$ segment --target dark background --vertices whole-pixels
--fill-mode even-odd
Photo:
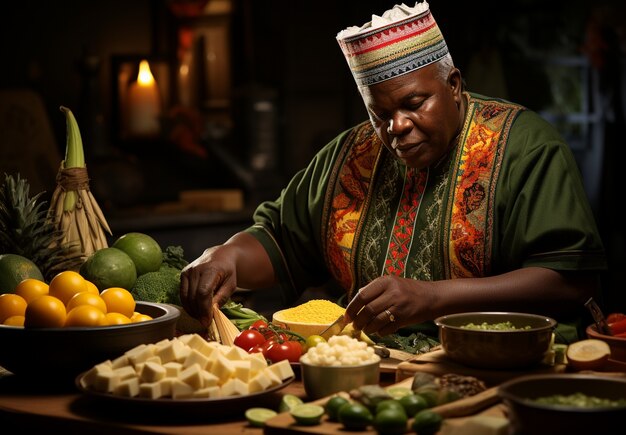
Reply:
[[[54,152],[62,159],[65,147],[65,119],[58,109],[61,104],[73,110],[81,129],[93,189],[117,237],[130,230],[150,233],[163,244],[183,244],[189,260],[249,224],[251,211],[260,200],[273,198],[287,180],[336,134],[367,118],[349,70],[334,38],[338,31],[350,25],[360,25],[396,4],[392,1],[209,0],[208,5],[230,6],[230,12],[219,17],[228,22],[230,97],[226,115],[199,103],[190,108],[201,119],[199,141],[204,150],[202,157],[173,143],[167,135],[151,141],[120,140],[113,85],[118,60],[148,56],[176,71],[178,47],[177,32],[183,25],[215,25],[215,21],[174,15],[172,5],[188,6],[199,2],[182,0],[24,1],[5,4],[0,15],[0,90],[33,89],[41,98],[50,127]],[[506,13],[499,1],[449,2],[433,0],[430,6],[470,90],[513,100],[541,113],[554,122],[568,140],[577,157],[609,257],[610,267],[603,280],[605,310],[626,312],[626,298],[621,270],[625,261],[623,224],[616,209],[621,198],[620,177],[625,141],[626,11],[622,1],[556,1],[518,0],[507,2]],[[244,194],[244,207],[237,212],[167,213],[154,205],[175,201],[181,190],[239,188]],[[38,164],[37,179],[30,180],[34,191],[52,192],[58,165]],[[30,156],[16,153],[0,162],[1,171],[32,163]],[[256,153],[264,145],[270,153],[270,163],[258,169],[253,164]],[[271,102],[271,116],[263,118],[254,110],[258,101]],[[177,91],[172,83],[169,107],[176,107]],[[13,146],[8,140],[0,142],[3,152]]]

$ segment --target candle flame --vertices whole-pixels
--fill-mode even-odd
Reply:
[[[138,76],[137,79],[138,84],[142,86],[147,86],[152,85],[155,81],[153,76],[151,72],[149,64],[147,60],[142,60],[140,63]]]

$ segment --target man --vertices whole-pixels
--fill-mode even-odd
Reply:
[[[518,311],[539,313],[565,320],[576,318],[586,300],[598,291],[598,272],[605,267],[604,252],[572,153],[555,130],[536,114],[514,103],[464,92],[461,72],[455,68],[446,43],[425,1],[412,7],[397,6],[361,27],[347,28],[337,36],[371,119],[339,135],[316,155],[307,168],[296,174],[277,200],[259,205],[254,215],[255,224],[220,246],[210,248],[186,268],[182,275],[181,298],[188,313],[209,322],[212,302],[223,304],[236,288],[266,288],[278,284],[295,299],[304,289],[332,280],[347,293],[347,315],[358,329],[383,335],[451,313],[469,311]]]

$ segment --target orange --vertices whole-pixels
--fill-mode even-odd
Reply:
[[[68,313],[74,308],[81,305],[89,305],[93,306],[97,308],[105,315],[107,311],[107,307],[105,302],[99,294],[94,294],[90,292],[82,292],[74,295],[68,302],[66,306]]]
[[[27,305],[25,315],[24,327],[63,327],[65,323],[67,313],[64,302],[52,295],[43,295],[36,298]]]
[[[57,274],[49,283],[49,295],[56,297],[62,301],[65,305],[76,293],[87,291],[88,288],[85,280],[78,272],[67,270]]]
[[[101,310],[94,306],[90,305],[79,305],[69,311],[65,323],[65,327],[78,326],[87,326],[91,327],[98,326],[103,326],[107,324],[105,315]]]
[[[122,314],[115,312],[108,312],[105,316],[107,325],[115,325],[126,324],[131,323],[131,319],[128,317]]]
[[[3,324],[9,326],[19,326],[23,327],[24,325],[24,321],[25,317],[20,315],[15,315],[5,319],[5,320]]]
[[[24,315],[27,305],[26,300],[21,296],[16,294],[10,293],[0,294],[0,323],[4,323],[6,319],[12,316],[19,315]]]
[[[134,314],[136,304],[133,295],[126,289],[119,287],[111,287],[102,291],[100,295],[106,304],[108,312],[115,312],[120,313],[129,318]]]
[[[97,286],[92,282],[88,280],[85,280],[87,285],[87,292],[99,295],[100,292]]]
[[[152,320],[154,319],[150,316],[142,313],[136,312],[135,312],[131,318],[131,322],[136,323],[134,322],[138,322]]]
[[[48,294],[49,290],[48,284],[41,280],[33,278],[26,278],[19,283],[15,288],[14,293],[19,295],[23,297],[26,301],[28,303],[36,297],[44,294]]]

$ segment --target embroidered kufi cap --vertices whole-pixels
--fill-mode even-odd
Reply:
[[[372,85],[416,70],[439,60],[448,53],[448,48],[441,32],[430,11],[428,3],[424,1],[410,8],[404,4],[396,5],[381,16],[373,15],[371,21],[360,27],[356,26],[347,28],[338,33],[336,38],[347,61],[356,82],[359,87]]]

